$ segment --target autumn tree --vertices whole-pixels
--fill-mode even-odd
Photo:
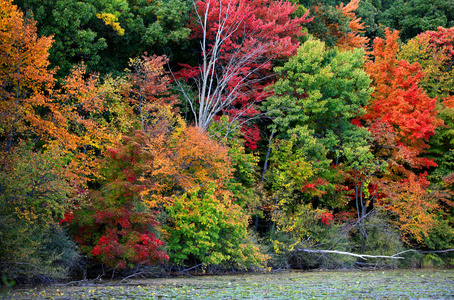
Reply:
[[[426,178],[427,174],[416,175],[410,172],[407,177],[401,181],[392,181],[385,185],[383,191],[387,195],[380,200],[386,209],[392,213],[391,221],[396,225],[399,230],[404,241],[410,245],[424,245],[424,240],[428,238],[429,232],[437,225],[436,214],[440,210],[439,201],[441,195],[435,191],[429,189],[430,182]]]
[[[365,26],[364,23],[361,23],[361,19],[356,16],[354,11],[358,9],[360,0],[351,0],[348,4],[344,5],[343,3],[336,7],[337,10],[341,11],[344,16],[348,17],[349,21],[349,26],[350,31],[345,33],[341,35],[336,45],[343,49],[362,48],[367,47],[368,39],[360,35],[364,33]]]
[[[2,21],[5,25],[2,29],[1,55],[2,63],[5,67],[1,69],[1,87],[2,100],[0,104],[3,117],[1,121],[1,132],[4,143],[2,147],[3,154],[7,153],[19,139],[28,140],[33,140],[37,147],[61,145],[70,157],[72,167],[69,171],[75,183],[82,184],[87,180],[87,175],[93,174],[93,156],[97,150],[102,151],[107,144],[111,143],[114,138],[110,135],[105,122],[101,115],[107,108],[99,86],[98,77],[94,75],[86,76],[84,66],[79,66],[74,68],[69,76],[61,80],[58,89],[54,84],[54,70],[49,70],[48,51],[52,43],[51,38],[47,37],[38,38],[36,31],[36,22],[28,18],[24,18],[22,13],[8,1],[3,1],[2,6]]]
[[[423,71],[424,76],[421,80],[420,84],[431,97],[440,96],[439,100],[454,95],[452,73],[453,75],[452,61],[454,54],[453,46],[454,42],[453,40],[454,28],[446,28],[440,27],[435,31],[427,31],[420,34],[403,45],[399,53],[399,57],[406,60],[419,63]]]
[[[174,95],[170,95],[169,91],[170,77],[165,73],[164,66],[169,60],[164,56],[149,56],[144,55],[140,58],[130,59],[129,65],[130,69],[126,81],[122,86],[122,93],[130,104],[138,116],[140,116],[141,129],[144,133],[147,129],[148,118],[153,105],[157,103],[162,104],[174,105],[178,101]]]
[[[91,258],[95,258],[109,267],[122,269],[139,264],[152,264],[169,259],[168,256],[159,248],[164,243],[156,237],[157,222],[155,218],[155,214],[149,211],[142,211],[138,209],[141,205],[141,192],[151,187],[151,181],[143,178],[144,171],[150,159],[150,154],[143,150],[143,145],[145,141],[145,134],[139,131],[134,137],[122,137],[122,143],[115,148],[110,148],[106,154],[102,166],[101,173],[107,181],[100,191],[94,191],[88,196],[90,201],[86,203],[81,203],[81,208],[74,211],[74,216],[69,221],[74,229],[75,239],[80,246],[81,250]]]
[[[144,201],[152,207],[159,207],[167,204],[171,205],[174,196],[194,187],[204,190],[212,184],[218,189],[222,191],[231,175],[232,169],[228,163],[227,148],[214,141],[199,128],[187,125],[181,117],[172,112],[170,107],[157,105],[156,110],[152,113],[148,129],[146,133],[147,139],[144,145],[154,160],[148,162],[149,166],[147,175],[153,183],[153,188],[144,192]]]
[[[422,157],[429,147],[428,142],[429,138],[434,135],[436,128],[444,123],[437,117],[436,98],[430,98],[419,85],[424,77],[420,65],[416,62],[411,64],[407,61],[398,58],[399,46],[397,40],[399,36],[397,31],[386,30],[386,39],[376,38],[371,53],[372,57],[366,64],[366,70],[372,79],[375,90],[372,94],[372,98],[366,108],[367,112],[363,117],[369,124],[369,129],[374,139],[373,150],[376,157],[385,160],[387,164],[387,173],[383,173],[375,192],[381,194],[376,204],[393,213],[395,217],[393,221],[404,233],[404,238],[411,236],[412,240],[421,243],[428,231],[436,223],[434,218],[438,205],[435,195],[428,190],[429,183],[423,173],[419,175],[414,171],[436,166],[435,162],[431,158]]]
[[[53,71],[49,71],[48,51],[52,43],[52,39],[48,37],[37,38],[36,22],[29,18],[24,17],[23,13],[10,1],[1,1],[0,6],[0,63],[1,67],[0,72],[0,92],[1,98],[0,103],[1,119],[0,124],[2,139],[2,154],[9,152],[19,136],[29,136],[29,127],[34,127],[38,135],[55,131],[55,126],[52,122],[52,117],[41,117],[35,108],[39,107],[43,110],[49,110],[51,115],[54,110],[46,91],[54,85]]]
[[[273,60],[289,56],[294,53],[299,44],[295,37],[303,35],[301,24],[311,21],[307,18],[307,13],[299,18],[292,19],[291,14],[296,11],[297,5],[282,1],[259,0],[255,1],[237,0],[209,0],[194,2],[195,12],[194,20],[191,26],[194,38],[200,41],[201,51],[201,65],[194,67],[183,65],[184,69],[178,73],[178,76],[195,83],[198,92],[197,99],[191,98],[186,90],[180,85],[185,99],[189,104],[195,120],[196,126],[205,129],[215,117],[225,113],[230,116],[232,120],[243,120],[258,114],[256,103],[260,102],[267,94],[264,89],[268,82]],[[253,139],[257,128],[243,128]],[[251,142],[250,148],[255,148],[255,142]]]

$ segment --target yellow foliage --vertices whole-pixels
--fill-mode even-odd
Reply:
[[[103,20],[106,25],[111,26],[114,31],[116,31],[119,36],[123,36],[125,32],[126,31],[122,28],[121,27],[116,16],[110,13],[102,13],[96,15],[99,19]]]

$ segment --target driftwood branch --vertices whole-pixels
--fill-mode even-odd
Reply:
[[[404,259],[404,257],[398,256],[397,255],[399,254],[391,255],[393,256],[377,255],[356,254],[354,253],[341,251],[333,250],[315,250],[304,248],[295,251],[300,252],[314,253],[323,254],[337,254],[358,257],[364,260],[368,260],[365,258],[377,258],[398,259]]]
[[[316,250],[304,248],[300,248],[302,249],[297,249],[296,252],[316,253],[321,254],[333,254],[346,255],[360,258],[364,260],[367,260],[367,258],[374,258],[397,259],[405,259],[405,257],[399,256],[405,253],[411,252],[422,253],[420,254],[433,253],[443,253],[454,252],[454,249],[438,250],[430,251],[426,251],[416,250],[412,249],[400,252],[390,256],[382,255],[376,255],[356,254],[354,253],[335,250]]]
[[[426,251],[410,249],[411,250],[406,250],[396,254],[394,255],[398,255],[409,252],[414,252],[423,254],[434,253],[445,253],[454,252],[454,249],[438,250],[430,250]]]

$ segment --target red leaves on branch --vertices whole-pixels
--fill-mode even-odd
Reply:
[[[438,27],[436,31],[427,31],[419,35],[420,37],[429,36],[430,42],[431,47],[436,48],[436,50],[441,50],[446,53],[450,58],[454,57],[454,27],[448,28]]]
[[[69,211],[66,211],[64,215],[64,219],[62,219],[60,220],[60,224],[66,223],[70,223],[73,219],[73,213]]]
[[[134,137],[123,137],[122,144],[118,144],[116,149],[108,149],[102,166],[101,173],[108,182],[100,191],[93,191],[89,197],[90,202],[85,204],[81,209],[74,212],[74,221],[72,226],[76,228],[75,239],[79,244],[82,251],[89,254],[108,266],[114,268],[125,268],[134,264],[145,264],[150,265],[168,259],[167,255],[160,249],[163,244],[153,233],[148,231],[152,228],[158,228],[160,224],[156,221],[154,212],[141,212],[137,210],[135,205],[142,199],[142,192],[147,188],[153,187],[151,181],[143,177],[148,167],[146,163],[151,161],[150,155],[144,151],[145,135],[142,131],[138,131]]]

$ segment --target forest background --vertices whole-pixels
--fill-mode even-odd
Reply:
[[[213,0],[83,0],[0,0],[0,263],[3,286],[11,279],[22,282],[39,279],[57,279],[103,272],[123,272],[157,266],[167,272],[187,270],[204,273],[231,270],[265,270],[269,268],[331,268],[379,265],[388,266],[453,265],[454,231],[453,183],[454,179],[454,0],[421,1],[354,0],[345,4],[339,1]],[[400,252],[404,260],[380,258],[369,260],[319,250],[391,257]]]

